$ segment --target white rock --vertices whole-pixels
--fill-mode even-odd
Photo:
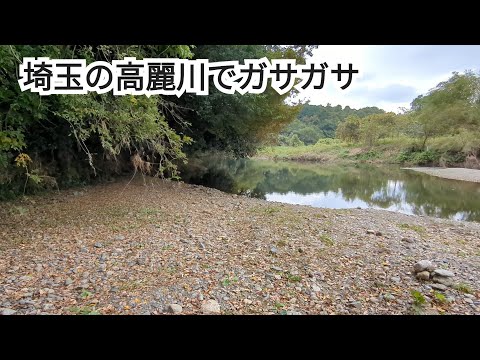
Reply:
[[[424,271],[430,271],[434,270],[434,266],[432,262],[428,260],[421,260],[414,264],[414,269],[415,273],[421,272]]]
[[[4,315],[12,315],[16,313],[16,311],[12,309],[4,308],[2,309],[0,309],[1,310],[1,314]]]
[[[321,290],[321,288],[320,287],[316,285],[312,285],[311,287],[314,292],[320,292]]]
[[[429,280],[430,274],[428,271],[423,271],[416,274],[417,279],[422,280]]]
[[[442,284],[432,284],[431,287],[436,290],[443,291],[447,290],[448,287]]]
[[[452,286],[453,284],[453,282],[451,278],[435,275],[433,276],[433,280],[435,283],[439,283],[442,284],[446,286]]]
[[[182,313],[182,306],[177,304],[171,304],[167,305],[167,312],[173,314],[178,314]]]
[[[434,274],[439,276],[448,277],[453,277],[454,275],[454,273],[448,270],[442,269],[436,269],[435,271],[434,269]]]
[[[201,310],[203,314],[220,314],[220,306],[218,302],[214,300],[207,300],[203,302],[202,301]]]

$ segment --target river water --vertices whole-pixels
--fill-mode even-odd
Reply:
[[[246,159],[204,158],[190,160],[188,167],[182,169],[182,179],[187,182],[212,187],[227,192],[247,195],[271,201],[338,209],[353,208],[368,208],[381,209],[409,214],[422,215],[459,220],[480,222],[480,184],[439,178],[393,166],[376,166],[366,164],[342,166],[320,164]]]

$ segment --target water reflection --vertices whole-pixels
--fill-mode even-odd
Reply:
[[[397,167],[381,167],[368,165],[340,166],[242,159],[236,160],[212,157],[192,160],[187,167],[182,169],[184,181],[216,188],[226,192],[237,193],[273,201],[331,208],[377,208],[409,214],[424,215],[461,220],[480,221],[480,184],[443,179],[407,170],[402,170]]]

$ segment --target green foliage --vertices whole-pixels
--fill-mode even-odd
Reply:
[[[384,161],[413,165],[446,166],[462,166],[480,168],[480,74],[467,70],[464,74],[455,73],[446,81],[440,83],[428,93],[413,100],[411,108],[400,114],[388,113],[376,108],[369,108],[352,111],[350,108],[313,106],[305,105],[298,117],[279,137],[279,144],[289,146],[288,140],[292,134],[297,134],[306,145],[314,144],[313,138],[331,137],[334,133],[336,138],[352,146],[362,147],[362,151],[350,156],[346,150],[337,152],[335,157],[365,161],[379,158]],[[288,156],[273,156],[294,159],[323,160],[314,146],[298,147],[298,149],[289,151]],[[375,148],[376,153],[365,152],[364,148],[370,149]],[[315,113],[322,113],[320,122]]]
[[[86,290],[84,290],[80,295],[80,296],[82,299],[86,299],[92,296],[93,294],[90,292]]]
[[[445,295],[439,292],[435,291],[434,293],[434,297],[435,301],[441,304],[443,304],[447,303],[447,300]]]
[[[297,275],[293,275],[289,273],[286,273],[286,277],[288,281],[293,282],[300,282],[302,280],[301,276]]]
[[[411,295],[413,299],[415,305],[420,306],[426,304],[426,300],[422,293],[416,290],[411,290]]]
[[[193,94],[186,94],[177,99],[171,99],[183,109],[183,115],[188,118],[192,126],[185,132],[196,141],[188,148],[188,152],[202,151],[213,149],[229,152],[237,156],[252,155],[260,144],[275,141],[281,129],[293,120],[301,109],[299,105],[289,105],[284,102],[290,93],[280,95],[269,86],[263,94],[225,94],[216,89],[212,82],[209,89],[209,96],[197,96]],[[311,50],[311,46],[274,46],[252,45],[203,45],[194,48],[195,58],[207,58],[211,61],[220,61],[237,60],[241,62],[245,59],[266,57],[270,59],[277,58],[295,58],[300,63],[304,63],[306,54]]]
[[[327,106],[304,105],[298,115],[297,119],[287,126],[282,132],[279,137],[280,144],[289,145],[283,140],[295,134],[307,145],[315,144],[319,139],[326,138],[334,138],[338,127],[348,118],[357,119],[370,115],[385,112],[375,107],[369,107],[356,110],[347,106],[343,109],[340,105],[332,107],[329,103]],[[347,129],[345,137],[338,137],[343,140],[348,141],[354,141],[358,140],[358,128],[355,132],[355,125],[351,122],[347,122],[352,128]],[[357,138],[352,138],[348,135],[351,133],[357,133]]]
[[[177,173],[177,163],[185,161],[186,157],[182,150],[184,144],[190,144],[192,139],[180,131],[188,123],[180,119],[167,119],[164,112],[172,113],[171,103],[160,96],[145,97],[119,96],[91,93],[87,95],[54,95],[43,97],[29,91],[21,92],[16,75],[19,63],[23,57],[84,58],[89,63],[96,60],[109,61],[131,55],[140,59],[146,57],[171,57],[192,58],[191,46],[181,45],[147,45],[123,46],[100,45],[96,46],[82,45],[11,46],[1,45],[0,53],[0,198],[7,198],[26,191],[31,192],[42,188],[43,179],[59,177],[61,186],[91,182],[98,172],[101,180],[111,175],[133,169],[159,176],[175,177]],[[14,168],[12,161],[21,151],[33,157],[30,164],[19,165],[24,171]],[[137,164],[130,162],[132,155],[136,156]],[[176,127],[175,131],[171,125],[172,121]]]
[[[326,245],[327,246],[332,246],[334,245],[334,241],[327,235],[325,234],[321,234],[319,237],[322,243]]]
[[[293,134],[288,140],[288,145],[291,146],[295,147],[299,146],[303,146],[305,145],[303,141],[300,140],[298,135],[297,134]]]
[[[463,283],[459,283],[455,285],[454,284],[454,288],[458,291],[469,294],[473,294],[473,290],[472,289],[468,284]]]
[[[337,126],[336,132],[335,136],[339,139],[343,141],[350,142],[357,142],[360,137],[360,119],[357,115],[353,115],[348,117]]]
[[[374,150],[368,150],[370,151],[359,153],[360,154],[353,156],[358,160],[362,160],[364,161],[376,159],[380,157],[381,155],[378,151]]]
[[[412,230],[420,234],[424,234],[426,230],[425,229],[425,228],[419,225],[415,225],[404,223],[398,225],[399,227],[399,228],[403,229]]]
[[[93,306],[85,306],[81,307],[73,306],[75,307],[70,307],[68,310],[74,314],[79,315],[100,315],[100,312]]]
[[[233,277],[225,277],[221,282],[222,286],[225,287],[226,287],[233,284],[234,283],[238,282],[239,278],[235,276]]]
[[[413,151],[411,149],[403,151],[397,157],[398,162],[410,164],[415,165],[431,165],[437,163],[441,157],[439,153],[435,151],[431,150],[419,151]]]

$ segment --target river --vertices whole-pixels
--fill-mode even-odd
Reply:
[[[480,184],[439,178],[409,170],[403,170],[395,166],[381,166],[364,164],[348,165],[339,165],[274,161],[269,160],[213,158],[191,159],[187,168],[182,169],[182,179],[186,182],[212,187],[226,192],[246,195],[272,201],[337,209],[356,208],[372,208],[417,215],[422,215],[459,220],[480,222]]]

